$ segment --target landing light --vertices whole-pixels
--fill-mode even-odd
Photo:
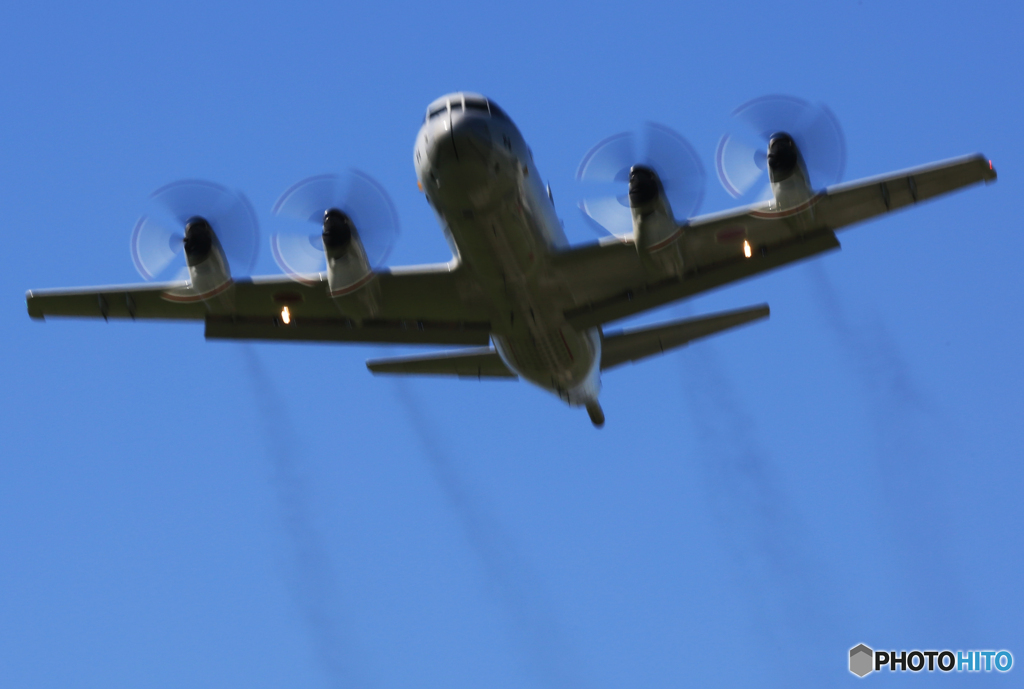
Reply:
[[[291,320],[290,310],[288,306],[283,306],[281,313],[281,321],[286,325],[290,324]]]
[[[752,255],[752,250],[749,241],[745,240],[743,245],[743,249],[745,257],[749,259]]]

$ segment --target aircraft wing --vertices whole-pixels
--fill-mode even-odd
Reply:
[[[476,284],[459,270],[444,264],[391,269],[377,274],[378,307],[372,317],[357,321],[342,315],[362,308],[359,295],[331,299],[325,281],[308,285],[283,276],[240,279],[220,295],[205,301],[188,298],[185,282],[100,287],[63,290],[33,290],[26,294],[29,315],[39,319],[58,316],[99,318],[191,320],[204,321],[207,338],[297,341],[353,341],[422,344],[483,345],[489,343],[490,317],[478,293]],[[289,307],[288,324],[282,320],[283,307]]]
[[[547,295],[564,311],[566,320],[577,329],[598,326],[839,247],[836,230],[975,183],[993,181],[997,174],[983,157],[974,155],[830,187],[797,208],[774,212],[765,204],[694,218],[681,228],[681,250],[685,272],[681,277],[652,278],[638,256],[632,237],[611,237],[601,242],[560,252],[552,260]],[[417,344],[488,345],[492,316],[477,281],[455,264],[394,268],[375,274],[372,312],[367,310],[367,290],[332,300],[325,281],[298,282],[284,276],[240,279],[214,298],[200,300],[189,296],[187,282],[33,291],[27,293],[28,312],[34,319],[58,316],[104,318],[203,320],[207,338],[329,342],[342,341]],[[476,360],[478,376],[501,368],[481,368]],[[346,316],[361,312],[361,319]]]
[[[633,362],[683,346],[690,342],[769,316],[769,307],[764,304],[754,307],[660,324],[654,326],[602,333],[601,369],[606,370],[629,362]],[[396,374],[441,375],[478,378],[516,378],[517,374],[507,367],[496,350],[490,347],[477,347],[419,355],[372,360],[366,362],[367,368],[374,373]]]
[[[829,187],[801,206],[783,211],[773,211],[765,204],[693,218],[682,229],[681,248],[685,273],[680,277],[651,281],[639,257],[631,236],[609,237],[596,244],[570,249],[555,257],[557,281],[553,287],[560,291],[567,321],[577,328],[590,327],[620,319],[839,247],[834,231],[976,183],[994,181],[997,176],[989,161],[977,154]],[[745,241],[751,248],[750,258],[744,254]]]

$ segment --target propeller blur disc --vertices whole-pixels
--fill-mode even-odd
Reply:
[[[185,224],[193,216],[203,217],[212,227],[234,273],[247,275],[254,267],[259,245],[259,230],[255,212],[244,194],[215,183],[201,180],[182,180],[159,188],[150,195],[155,212],[141,216],[133,229],[130,246],[133,262],[140,275],[147,280],[154,280],[172,273],[171,268],[176,266],[179,273],[184,266],[183,237]]]
[[[325,211],[334,208],[340,210],[351,219],[371,266],[377,268],[385,262],[399,234],[398,216],[390,197],[382,186],[367,174],[357,170],[350,170],[339,175],[330,174],[314,176],[300,181],[283,193],[273,207],[274,215],[303,222],[303,226],[297,227],[291,232],[274,233],[271,237],[271,246],[274,259],[281,270],[298,281],[313,282],[313,277],[327,268],[321,236]],[[315,225],[315,229],[304,223]]]
[[[811,183],[819,188],[838,182],[845,171],[846,153],[845,139],[839,122],[829,108],[822,104],[813,104],[798,98],[782,95],[770,95],[751,100],[733,111],[729,131],[720,139],[716,153],[716,170],[720,181],[727,192],[735,198],[763,195],[768,188],[767,149],[771,135],[783,131],[793,137],[803,157]]]
[[[279,268],[294,279],[310,284],[314,284],[319,281],[319,274],[326,269],[326,261],[320,234],[274,233],[270,237],[272,255]]]
[[[580,210],[590,219],[612,234],[625,234],[632,230],[632,220],[628,195],[628,183],[630,168],[635,165],[643,165],[653,169],[657,173],[676,218],[689,217],[698,209],[703,198],[705,174],[696,152],[686,139],[668,127],[654,123],[646,123],[638,133],[628,132],[615,135],[601,141],[585,155],[578,168],[575,178],[584,185],[584,198],[579,201]]]
[[[138,220],[132,232],[131,245],[131,256],[136,269],[142,278],[148,281],[152,281],[162,274],[168,266],[183,254],[183,233],[175,230],[151,216],[143,215]]]

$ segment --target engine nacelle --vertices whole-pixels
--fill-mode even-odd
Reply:
[[[814,194],[802,155],[793,137],[784,132],[778,132],[771,135],[768,148],[767,163],[776,210],[783,210],[796,207],[808,201]]]
[[[191,282],[191,289],[198,297],[205,298],[223,291],[232,281],[229,265],[218,238],[207,220],[199,216],[194,216],[186,221],[183,243],[184,251]]]
[[[636,248],[646,265],[674,274],[681,274],[683,269],[682,251],[679,241],[684,231],[676,221],[662,184],[656,172],[644,166],[634,166],[630,169],[629,182],[629,198]]]
[[[333,208],[325,211],[322,238],[327,264],[327,274],[330,293],[333,298],[353,293],[368,284],[374,276],[372,269],[354,223],[347,215],[338,209]]]

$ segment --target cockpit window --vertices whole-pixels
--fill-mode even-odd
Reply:
[[[449,101],[452,112],[461,112],[464,106],[466,111],[473,110],[483,112],[487,112],[493,117],[499,119],[510,120],[506,113],[492,101],[479,98],[466,98],[457,100],[453,99]],[[442,104],[429,110],[425,118],[425,122],[438,116],[448,113],[448,104]]]
[[[492,117],[509,121],[511,121],[507,114],[493,101],[489,101],[490,110]]]

